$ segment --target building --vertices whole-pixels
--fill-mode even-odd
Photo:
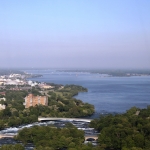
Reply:
[[[0,98],[0,102],[1,100],[6,101],[6,98],[2,97],[4,98]]]
[[[5,96],[6,94],[6,92],[0,92],[0,96],[1,95]]]
[[[50,89],[55,88],[53,86],[45,84],[39,84],[39,87],[42,89]]]
[[[24,81],[17,79],[13,80],[9,79],[8,78],[4,84],[7,85],[24,85],[26,83]]]
[[[25,102],[23,103],[25,106],[25,108],[29,108],[29,107],[33,106],[33,107],[37,105],[43,105],[47,106],[48,104],[48,97],[46,96],[34,96],[33,94],[29,94],[29,95],[25,97]]]
[[[2,110],[6,108],[6,106],[1,104],[0,105],[0,110]]]
[[[39,84],[37,82],[29,81],[28,80],[28,85],[33,86],[37,86]]]
[[[5,85],[18,85],[18,82],[14,81],[16,80],[7,79],[5,83]]]
[[[0,110],[2,110],[6,108],[6,106],[2,104],[0,104]],[[6,101],[6,98],[0,98],[0,102],[1,100]]]
[[[5,83],[1,81],[0,80],[0,85],[3,85]]]

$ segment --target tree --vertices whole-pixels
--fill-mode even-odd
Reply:
[[[5,107],[7,108],[3,110],[3,116],[6,117],[10,117],[11,116],[11,112],[9,107]]]
[[[23,146],[20,144],[17,144],[13,145],[3,145],[1,148],[0,146],[0,150],[25,150]]]
[[[144,146],[144,136],[141,134],[136,134],[134,138],[135,146],[138,147],[143,148]]]

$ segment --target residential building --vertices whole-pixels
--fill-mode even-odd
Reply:
[[[37,105],[43,105],[47,106],[48,104],[48,97],[46,96],[34,96],[33,94],[29,94],[29,95],[25,97],[25,102],[23,103],[25,106],[25,108],[29,108],[29,107],[33,106],[33,107]]]
[[[5,96],[6,94],[6,92],[0,92],[0,96],[1,95]]]
[[[39,87],[42,89],[50,89],[55,88],[53,86],[45,84],[39,84]]]

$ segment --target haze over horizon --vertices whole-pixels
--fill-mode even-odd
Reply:
[[[13,68],[26,67],[61,68],[120,68],[127,69],[125,68],[138,69],[150,69],[150,0],[139,1],[141,0],[122,0],[124,1],[116,0],[110,0],[106,1],[98,0],[90,1],[92,0],[62,0],[64,1],[59,0],[51,1],[47,0],[43,1],[39,0],[21,0],[23,1],[15,0],[8,0],[6,1],[0,1],[0,17],[1,21],[0,26],[0,52],[1,56],[0,61],[0,68]]]

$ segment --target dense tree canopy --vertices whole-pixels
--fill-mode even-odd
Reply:
[[[97,146],[98,147],[95,147],[91,144],[84,145],[83,143],[84,141],[84,131],[80,130],[79,130],[74,126],[70,124],[67,124],[65,128],[61,128],[49,127],[35,126],[31,128],[26,128],[22,129],[16,137],[16,139],[21,141],[25,144],[29,142],[34,143],[35,147],[35,150],[65,150],[63,149],[70,150],[103,150],[103,149]]]
[[[16,144],[14,145],[2,145],[4,146],[0,147],[0,150],[25,150],[24,146],[23,146],[20,144]]]
[[[30,142],[34,143],[36,147],[41,147],[39,146],[46,147],[51,147],[55,149],[65,148],[66,147],[70,147],[70,145],[80,145],[83,143],[84,139],[84,132],[74,127],[69,128],[65,128],[61,129],[62,128],[48,127],[35,126],[31,128],[28,128],[30,129],[25,128],[19,132],[18,137],[17,135],[16,139],[21,141],[24,143]]]
[[[122,150],[133,149],[141,149],[148,150],[150,147],[150,108],[148,105],[147,109],[139,109],[135,107],[134,107],[129,110],[124,114],[119,114],[114,116],[112,115],[102,116],[98,119],[93,120],[90,125],[90,126],[95,128],[100,131],[99,137],[98,140],[101,146],[103,146],[107,148],[122,149]]]

